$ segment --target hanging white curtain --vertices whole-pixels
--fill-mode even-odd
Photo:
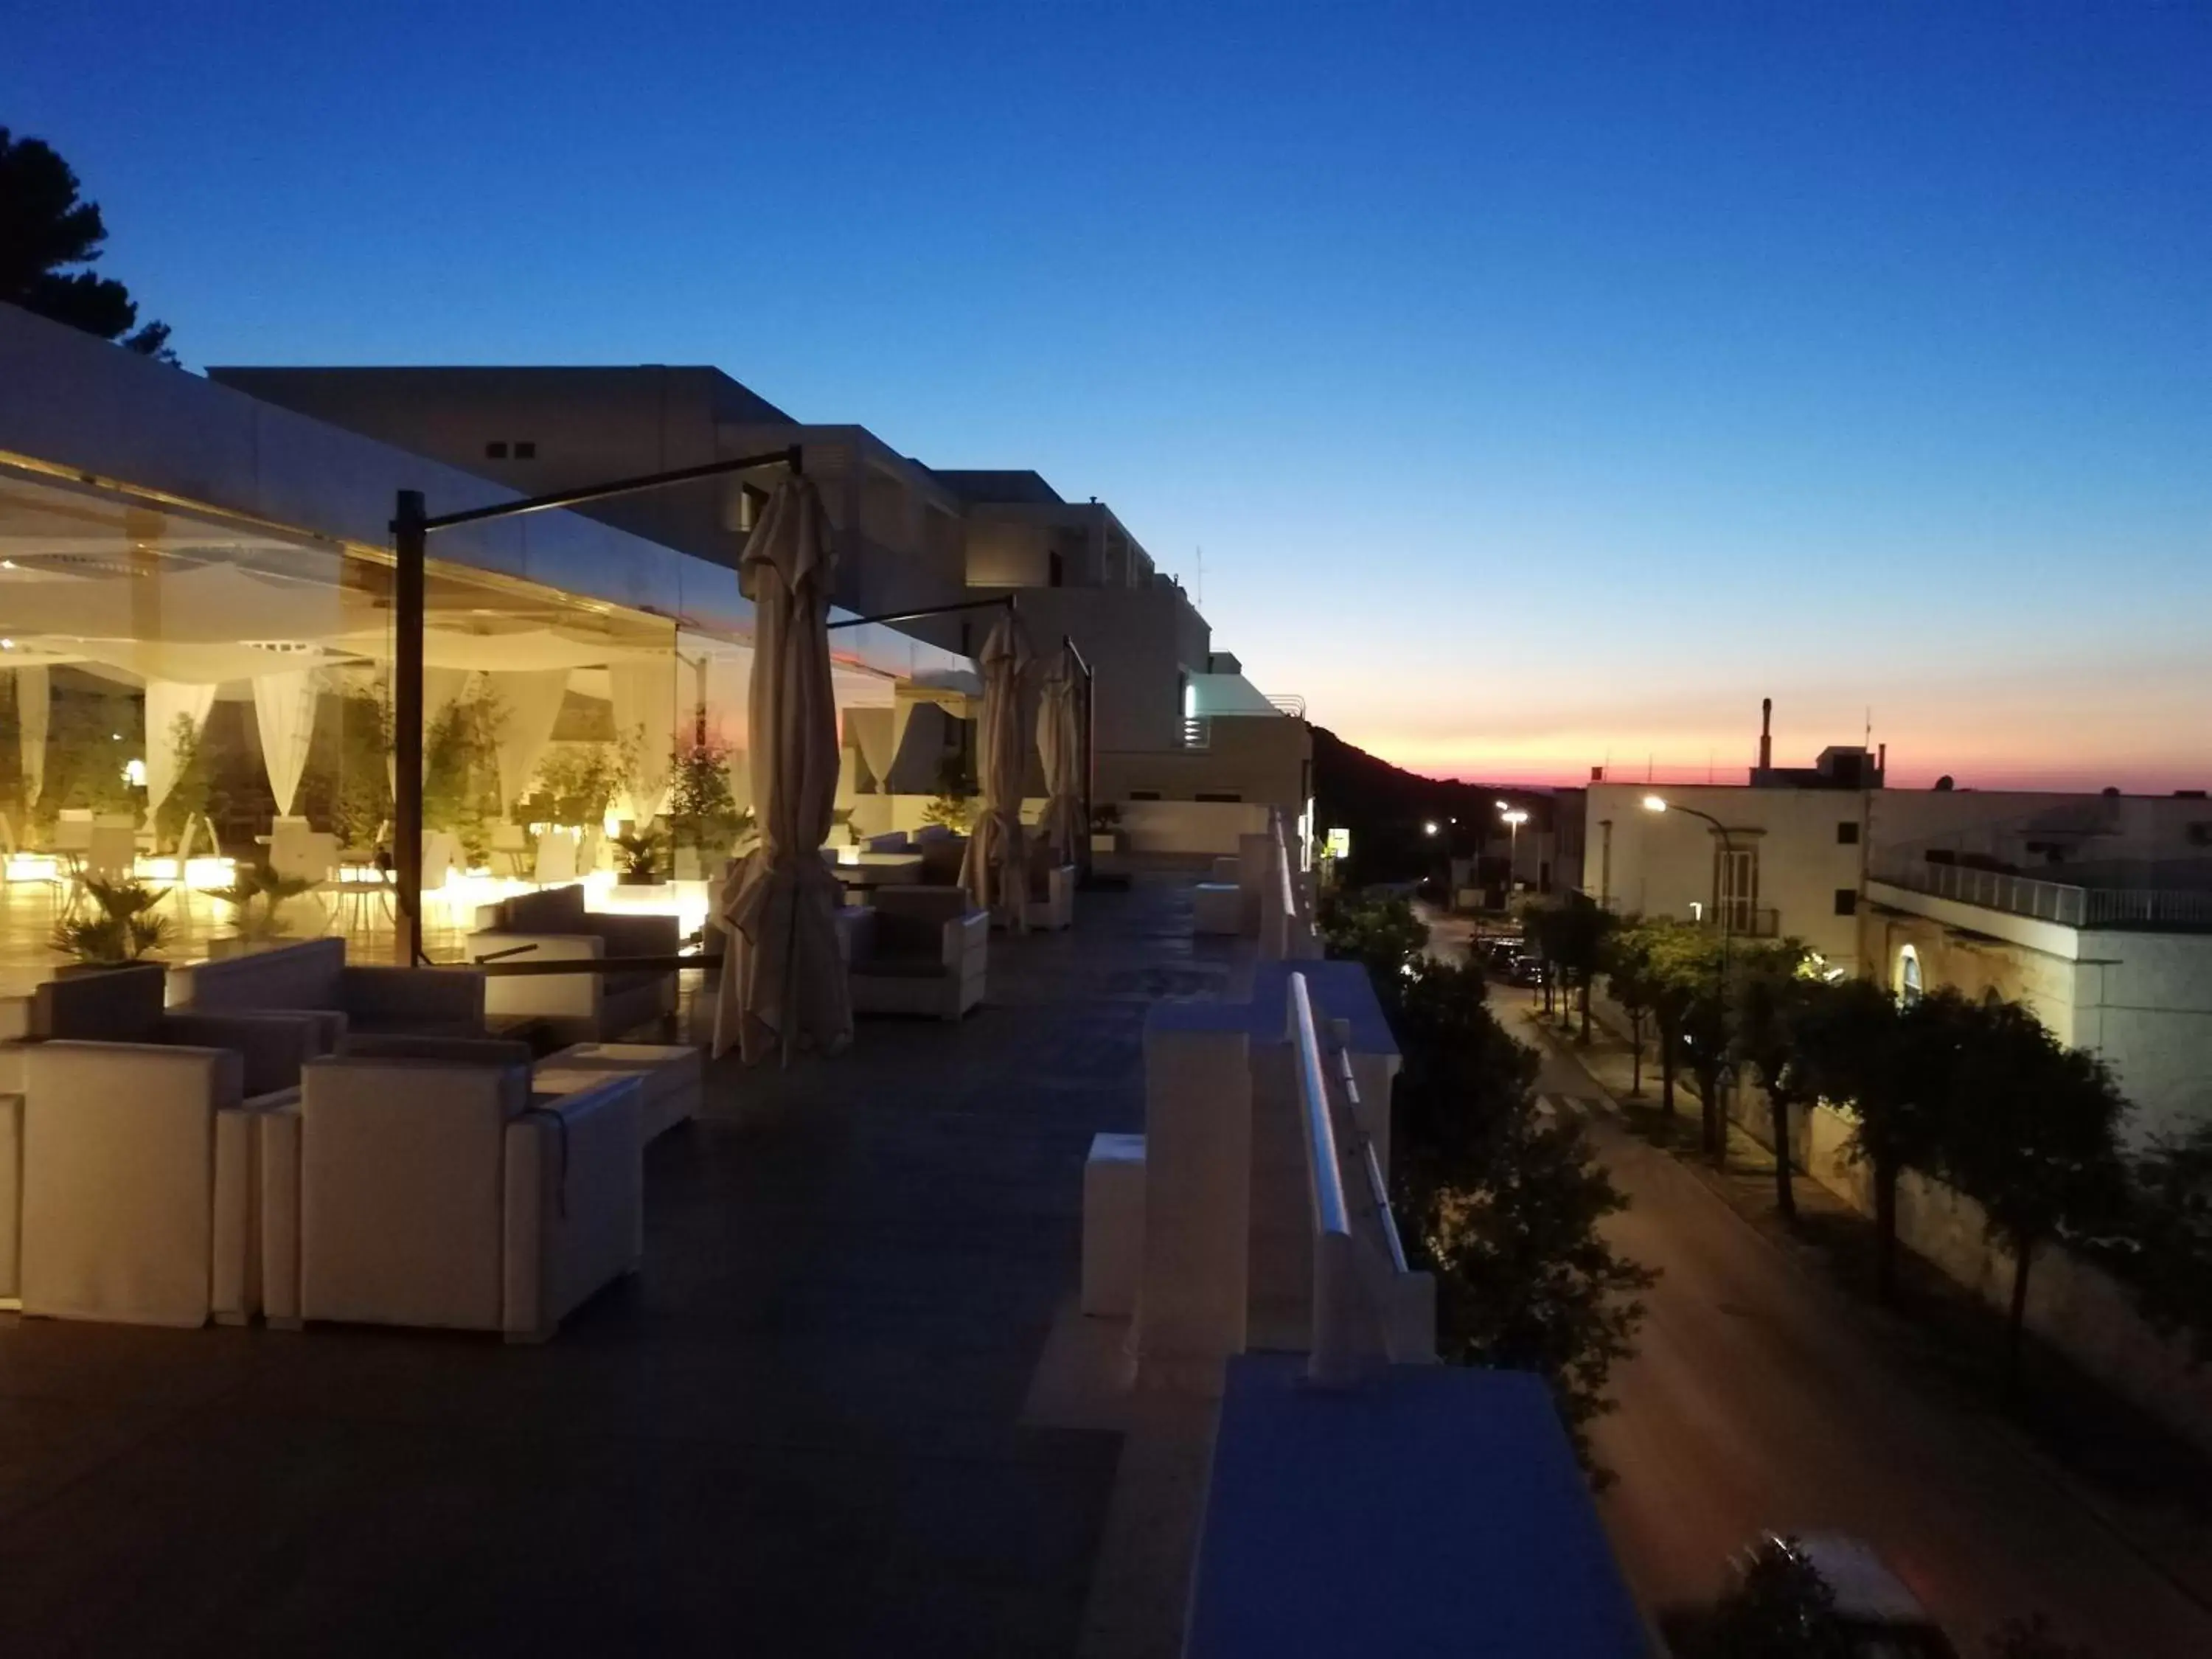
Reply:
[[[677,729],[675,661],[672,656],[611,664],[608,671],[613,721],[618,741],[625,744],[631,817],[641,823],[658,816],[668,787]]]
[[[509,809],[526,793],[552,733],[566,696],[569,670],[557,670],[499,674],[494,681],[503,717],[500,728],[497,755],[502,806]]]
[[[254,677],[252,682],[258,732],[278,817],[292,817],[299,784],[312,740],[318,696],[318,670],[302,670]]]
[[[157,811],[173,789],[179,779],[179,721],[188,720],[191,738],[196,739],[204,730],[217,690],[212,684],[193,684],[162,679],[148,679],[144,690],[145,763],[148,814]]]
[[[34,805],[42,792],[51,703],[50,670],[40,666],[18,669],[15,676],[20,759],[25,807]]]

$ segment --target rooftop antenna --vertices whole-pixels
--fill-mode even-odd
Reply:
[[[1772,702],[1771,697],[1764,697],[1761,703],[1762,720],[1759,750],[1759,767],[1762,772],[1771,769],[1771,722]]]
[[[1201,544],[1195,550],[1196,569],[1194,578],[1194,604],[1195,607],[1202,608],[1204,595],[1203,591],[1204,572],[1203,549]]]

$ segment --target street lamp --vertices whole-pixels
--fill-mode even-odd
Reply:
[[[1424,823],[1423,829],[1425,836],[1434,837],[1439,834],[1440,827],[1436,820],[1428,820]]]
[[[1509,803],[1501,800],[1497,803],[1502,821],[1508,824],[1510,831],[1508,886],[1509,895],[1517,877],[1517,833],[1521,825],[1528,821],[1529,815],[1526,810],[1511,807]]]

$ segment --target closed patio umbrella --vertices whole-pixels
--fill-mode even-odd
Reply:
[[[748,713],[751,794],[759,839],[717,918],[733,939],[718,988],[714,1051],[719,1056],[735,1042],[747,1062],[803,1042],[830,1052],[851,1041],[854,1018],[836,927],[842,890],[820,856],[832,822],[841,759],[826,625],[835,562],[825,509],[811,481],[794,476],[780,485],[749,539],[738,566],[742,589],[755,607],[756,623]]]
[[[979,729],[979,770],[982,804],[962,864],[961,881],[979,907],[992,910],[1013,931],[1024,930],[1028,873],[1020,814],[1024,781],[1031,746],[1031,716],[1027,700],[1033,658],[1024,633],[1012,610],[994,626],[977,659],[984,686]]]
[[[1076,863],[1081,837],[1088,830],[1084,822],[1076,672],[1069,648],[1065,644],[1051,659],[1042,684],[1036,739],[1048,797],[1039,824],[1058,864]]]

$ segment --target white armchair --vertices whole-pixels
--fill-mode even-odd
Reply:
[[[680,945],[679,924],[673,915],[613,915],[586,910],[583,886],[572,885],[516,895],[478,910],[477,929],[466,942],[469,960],[594,960],[603,957],[667,957],[676,955]],[[489,977],[486,983],[485,1011],[494,1017],[532,1018],[542,1022],[560,1045],[617,1039],[642,1026],[658,1024],[677,1011],[677,980],[673,970],[641,970]]]
[[[319,1060],[306,1068],[299,1102],[262,1119],[262,1233],[264,1300],[270,1324],[294,1328],[309,1319],[500,1331],[510,1340],[540,1341],[591,1294],[636,1267],[643,1248],[639,1079],[626,1074],[571,1095],[532,1102],[527,1065],[377,1055]]]
[[[1079,871],[1075,865],[1054,863],[1049,847],[1041,842],[1031,849],[1027,875],[1028,885],[1024,921],[1031,929],[1063,930],[1073,927]]]
[[[842,916],[853,1005],[857,1012],[927,1014],[954,1021],[982,1001],[986,987],[990,913],[970,907],[965,891],[958,888],[912,885],[879,888],[870,907],[847,910]]]
[[[258,1261],[254,1237],[253,1164],[258,1120],[290,1096],[243,1098],[244,1063],[235,1051],[155,1045],[58,1041],[32,1045],[21,1055],[26,1091],[15,1113],[0,1108],[0,1131],[17,1130],[15,1145],[0,1148],[0,1168],[15,1162],[20,1183],[0,1182],[0,1232],[15,1240],[15,1289],[26,1315],[188,1328],[209,1322],[242,1322],[258,1307]],[[12,1252],[0,1245],[0,1273]]]

